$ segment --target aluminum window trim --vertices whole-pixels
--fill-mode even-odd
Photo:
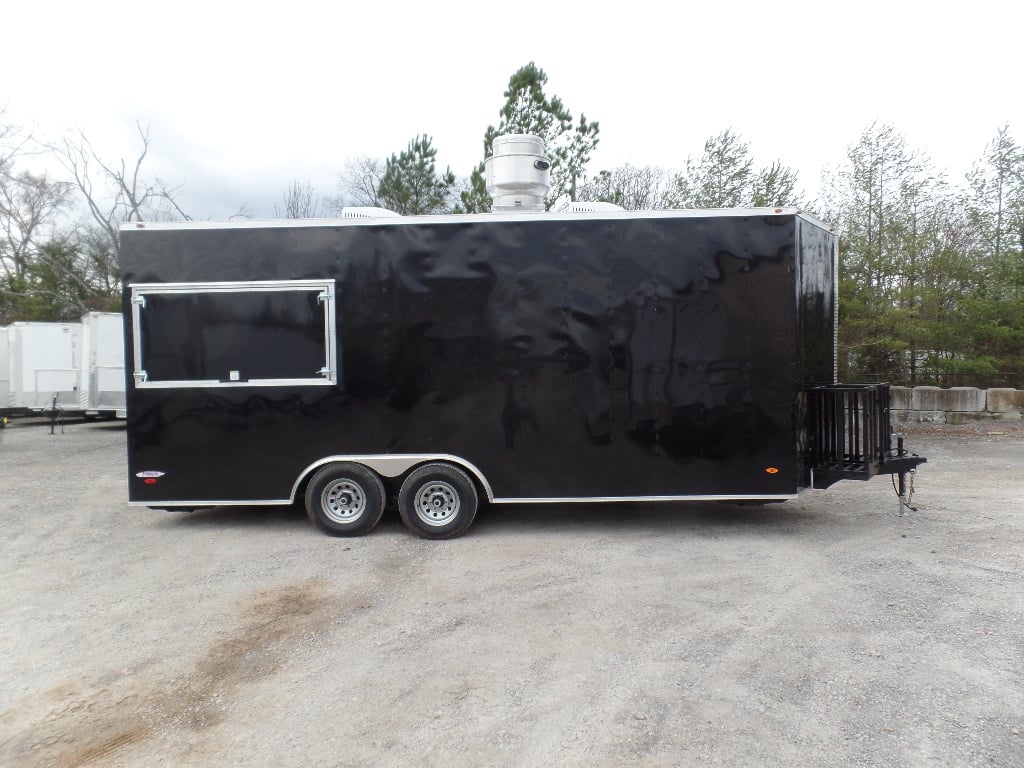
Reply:
[[[336,386],[340,378],[336,345],[336,281],[332,278],[315,279],[246,281],[143,283],[129,283],[133,341],[133,386],[142,389],[169,389],[246,387]],[[330,373],[316,377],[248,379],[240,381],[204,379],[169,380],[149,381],[144,364],[141,334],[141,320],[146,295],[172,295],[307,292],[318,291],[318,299],[322,294],[324,311],[324,341],[325,349],[324,368]]]
[[[335,382],[326,378],[317,379],[254,379],[241,381],[201,380],[172,380],[136,382],[135,386],[147,389],[209,388],[267,387],[308,386],[335,386]]]
[[[333,297],[335,280],[331,278],[314,279],[245,281],[141,283],[132,283],[129,287],[133,289],[133,298],[137,293],[187,293],[250,292],[308,291],[318,289],[328,289]]]

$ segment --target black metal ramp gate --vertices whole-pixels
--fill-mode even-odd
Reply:
[[[807,464],[812,470],[811,485],[815,488],[826,488],[843,479],[866,480],[878,474],[902,474],[910,471],[926,461],[924,457],[910,456],[900,447],[893,449],[889,392],[889,384],[833,385],[812,387],[806,390],[808,451]]]

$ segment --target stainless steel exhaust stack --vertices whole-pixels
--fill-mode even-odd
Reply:
[[[495,137],[492,146],[492,155],[485,160],[485,175],[487,190],[493,199],[492,212],[541,212],[545,210],[544,197],[550,189],[549,178],[550,161],[544,153],[544,143],[540,137],[524,134],[511,134]]]

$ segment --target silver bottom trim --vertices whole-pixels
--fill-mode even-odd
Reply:
[[[655,496],[591,497],[544,497],[522,498],[492,498],[489,503],[498,504],[551,504],[574,503],[623,503],[646,502],[757,501],[785,501],[797,498],[798,494],[755,495],[689,495]],[[130,501],[127,505],[135,507],[183,508],[223,506],[288,506],[294,502],[289,499],[277,500],[233,500],[175,501],[171,502],[151,501]]]
[[[292,500],[284,499],[278,500],[214,500],[192,501],[129,501],[128,506],[135,507],[158,508],[163,509],[180,508],[184,509],[202,507],[240,506],[288,506],[292,504]]]
[[[784,501],[797,498],[797,494],[755,494],[753,495],[673,495],[651,496],[603,497],[562,497],[540,498],[495,498],[490,501],[495,504],[573,503],[661,502],[710,501]]]
[[[457,456],[446,454],[375,454],[371,455],[335,455],[325,457],[311,464],[301,471],[292,488],[289,498],[277,500],[167,501],[130,501],[129,506],[158,507],[164,508],[183,507],[291,505],[296,500],[298,491],[304,480],[320,467],[333,462],[348,462],[359,463],[385,477],[398,477],[419,464],[431,462],[445,462],[458,465],[474,476],[481,485],[489,502],[495,504],[595,503],[718,501],[784,501],[797,498],[797,494],[712,494],[571,497],[517,497],[495,498],[491,487],[481,471],[469,461]]]

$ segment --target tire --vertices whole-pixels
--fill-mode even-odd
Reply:
[[[317,528],[332,536],[359,536],[370,532],[379,522],[383,513],[385,497],[384,486],[379,476],[364,466],[353,463],[333,463],[323,467],[310,479],[305,496],[305,504],[308,517]]]
[[[411,471],[402,484],[398,497],[399,513],[404,524],[410,531],[423,538],[434,539],[454,538],[463,534],[471,525],[476,515],[479,503],[477,489],[471,478],[462,470],[452,465],[440,463],[430,463]]]

